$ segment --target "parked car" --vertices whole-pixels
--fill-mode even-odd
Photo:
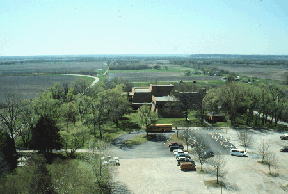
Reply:
[[[288,152],[288,147],[283,147],[285,148],[280,149],[280,152]]]
[[[236,154],[241,150],[239,149],[232,149],[231,148],[230,153],[232,156],[236,156]]]
[[[182,156],[186,154],[184,153],[177,153],[175,156],[175,158],[179,158],[177,157]]]
[[[249,157],[245,154],[247,153],[243,150],[240,150],[237,154],[236,152],[236,156],[239,157]]]
[[[184,153],[183,149],[175,149],[173,150],[174,156],[179,153]]]
[[[186,150],[180,149],[175,149],[174,151],[173,149],[174,156],[179,153],[182,153],[186,154],[190,153]]]
[[[205,152],[205,156],[206,158],[213,157],[214,157],[214,152],[210,151],[206,151],[208,152]]]
[[[168,143],[168,147],[173,146],[182,145],[182,143],[172,142],[170,143]]]
[[[170,151],[173,151],[175,149],[184,149],[184,146],[180,144],[176,145],[177,144],[173,145],[170,145],[169,149],[170,147]]]
[[[280,136],[280,139],[283,140],[288,140],[288,134],[284,134],[283,136]]]
[[[196,171],[196,165],[194,163],[188,162],[183,162],[185,163],[181,163],[179,167],[181,169],[179,170],[185,171],[189,170]]]
[[[177,166],[180,166],[181,163],[188,162],[193,163],[195,166],[195,161],[193,159],[189,159],[187,157],[185,160],[181,160],[177,161]]]
[[[191,157],[187,154],[183,154],[185,155],[179,155],[176,159],[178,160],[176,161],[181,161],[187,159],[191,159]]]
[[[103,157],[101,158],[103,162],[102,161],[102,165],[105,165],[103,166],[107,165],[120,166],[120,163],[118,157],[114,157],[108,156],[107,157]]]

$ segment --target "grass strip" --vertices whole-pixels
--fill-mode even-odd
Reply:
[[[134,145],[139,145],[143,143],[147,142],[147,135],[145,134],[141,134],[143,135],[140,135],[131,139],[131,140],[126,141],[125,144],[129,146]]]

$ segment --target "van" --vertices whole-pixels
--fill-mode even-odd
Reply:
[[[237,154],[240,150],[241,149],[232,149],[231,148],[230,153],[232,156],[236,156]]]
[[[185,163],[180,163],[180,168],[179,166],[180,170],[185,171],[189,170],[196,171],[196,165],[194,163],[188,162],[183,162]]]
[[[246,152],[244,150],[238,149],[232,149],[231,148],[230,153],[232,156],[237,156],[239,157],[244,156],[242,157],[246,156]]]

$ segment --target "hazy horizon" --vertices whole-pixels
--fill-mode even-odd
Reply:
[[[168,55],[212,54],[265,55],[288,55],[288,27],[287,23],[288,15],[288,1],[282,0],[247,0],[243,1],[217,0],[192,1],[188,0],[176,1],[170,0],[160,1],[135,0],[121,1],[113,0],[99,3],[94,1],[86,0],[81,1],[31,0],[23,1],[17,0],[0,2],[0,17],[1,21],[0,32],[0,56],[40,56],[63,55],[137,55],[141,54]]]

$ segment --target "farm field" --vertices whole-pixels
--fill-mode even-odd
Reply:
[[[286,79],[284,75],[284,73],[288,71],[288,67],[282,66],[274,66],[254,65],[245,65],[241,64],[237,65],[227,65],[221,64],[221,65],[214,66],[217,67],[217,68],[227,70],[231,72],[240,73],[238,74],[243,75],[251,77],[256,77],[259,79],[269,79],[283,81]]]
[[[28,99],[33,99],[41,92],[42,92],[47,89],[51,86],[53,86],[55,82],[60,82],[61,86],[64,83],[69,83],[77,79],[77,77],[73,76],[50,76],[40,75],[37,75],[33,76],[0,76],[0,102],[4,100],[8,97],[15,96],[15,97],[21,99],[19,100]]]
[[[175,82],[181,80],[185,81],[202,80],[219,80],[224,76],[205,76],[201,75],[189,76],[184,76],[184,72],[147,72],[137,71],[139,72],[129,73],[108,73],[108,79],[113,79],[114,77],[118,77],[118,78],[122,77],[122,79],[128,80],[132,82],[141,82],[146,81],[144,82],[159,81],[170,81]]]
[[[76,62],[72,61],[74,62],[54,62],[32,63],[27,63],[11,65],[0,65],[0,75],[3,75],[26,74],[53,73],[74,73],[76,74],[85,71],[93,70],[93,71],[97,72],[97,69],[104,69],[105,67],[105,62],[101,61],[102,62]]]
[[[63,76],[58,74],[64,73],[79,74],[87,71],[101,73],[106,69],[105,62],[44,62],[42,63],[27,63],[12,65],[0,65],[0,101],[4,100],[11,95],[15,96],[21,100],[26,99],[34,99],[36,95],[54,85],[55,82],[65,83],[69,83],[77,79],[79,77],[71,76]],[[91,82],[91,78],[86,78],[90,84],[95,80]],[[97,70],[102,69],[104,70]]]
[[[183,73],[180,75],[184,75],[184,71],[186,70],[195,71],[195,70],[196,69],[183,67],[177,66],[166,65],[164,66],[168,68],[166,69],[165,70],[162,66],[159,70],[151,68],[153,69],[134,70],[109,70],[110,73],[136,73],[140,71],[143,73],[144,72],[151,72],[155,73],[160,72],[176,72]]]

